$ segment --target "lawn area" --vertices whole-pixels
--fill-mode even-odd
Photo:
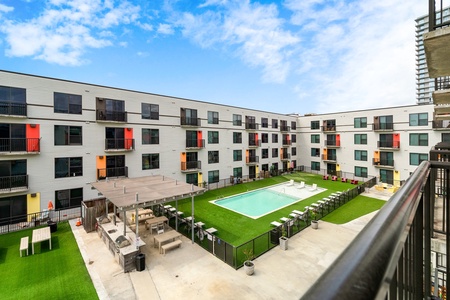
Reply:
[[[48,241],[35,244],[35,255],[32,255],[31,245],[32,229],[0,235],[0,268],[2,276],[0,283],[1,299],[99,299],[87,270],[68,222],[58,223],[58,230],[52,234],[52,250],[49,249]],[[29,236],[29,256],[24,253],[22,258],[19,254],[20,239],[25,236]]]
[[[304,210],[304,207],[313,203],[338,191],[343,191],[356,187],[349,183],[343,183],[339,181],[323,180],[321,175],[317,175],[309,173],[299,172],[286,175],[273,177],[247,183],[209,191],[200,196],[195,197],[195,220],[205,222],[205,228],[213,227],[218,229],[217,237],[235,246],[238,246],[268,231],[273,227],[269,224],[273,221],[279,221],[281,217],[288,217],[292,210]],[[299,182],[303,181],[308,185],[315,183],[322,188],[328,189],[323,192],[262,217],[256,220],[217,206],[208,202],[210,201],[264,187],[289,181],[291,179]],[[191,216],[191,198],[178,201],[178,209],[184,212],[185,216]],[[359,207],[355,213],[348,212],[342,214],[358,217],[361,212],[368,213],[380,208],[376,206],[368,206],[366,210]],[[340,214],[338,209],[335,214]],[[347,206],[351,210],[354,208]],[[342,207],[343,210],[347,204]]]
[[[386,202],[386,201],[360,195],[355,198],[329,214],[322,218],[322,220],[332,223],[337,224],[343,224],[358,218],[362,216],[372,212],[380,209]]]

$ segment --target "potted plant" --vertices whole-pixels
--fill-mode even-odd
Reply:
[[[311,227],[314,229],[318,229],[318,220],[316,219],[317,215],[316,211],[315,210],[311,210],[310,212],[311,218]]]
[[[243,253],[245,257],[244,265],[244,269],[247,275],[253,275],[254,271],[254,264],[252,260],[254,257],[252,249],[247,248],[243,250]]]
[[[288,246],[288,238],[286,232],[285,226],[282,226],[282,234],[280,238],[279,237],[280,247],[283,250],[287,250]]]

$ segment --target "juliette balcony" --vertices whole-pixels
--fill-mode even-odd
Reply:
[[[100,179],[104,179],[112,177],[128,177],[128,167],[115,167],[113,168],[109,168],[97,169],[97,178]]]
[[[181,162],[181,171],[186,172],[190,172],[198,170],[202,169],[201,168],[201,161],[189,161],[187,162]]]
[[[394,123],[376,123],[372,124],[373,131],[393,131],[394,127]]]
[[[322,133],[323,132],[335,132],[336,130],[336,126],[328,125],[330,126],[321,126]]]
[[[387,148],[395,150],[399,150],[400,148],[400,141],[378,141],[377,146],[378,144],[378,148]]]
[[[288,126],[281,125],[280,127],[280,131],[283,132],[290,132],[291,128],[292,127]]]
[[[246,164],[255,164],[259,162],[259,156],[247,156],[246,159]]]
[[[181,122],[180,124],[181,126],[192,127],[199,127],[201,124],[201,119],[199,118],[185,117],[181,117],[180,122]]]
[[[99,110],[99,108],[96,112],[96,120],[100,122],[127,122],[127,112],[121,111],[103,110]]]
[[[132,150],[136,148],[135,147],[135,140],[133,139],[105,139],[105,151],[108,152],[133,151]]]
[[[245,129],[248,130],[258,130],[259,128],[259,124],[255,123],[246,123],[245,125]]]
[[[205,140],[203,139],[187,139],[186,142],[186,149],[200,149],[205,148]]]
[[[322,154],[322,160],[326,161],[330,161],[334,162],[337,161],[337,157],[336,155],[326,154]]]
[[[375,167],[379,167],[383,168],[384,167],[388,167],[393,168],[394,166],[394,160],[392,159],[385,159],[373,158],[373,164]]]
[[[261,140],[249,140],[249,147],[260,147],[261,145]]]
[[[291,140],[282,140],[282,145],[285,146],[291,146],[292,143]]]
[[[324,143],[325,146],[328,147],[340,147],[340,141],[334,140],[325,140]]]

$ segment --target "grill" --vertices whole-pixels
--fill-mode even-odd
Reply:
[[[99,218],[99,223],[102,224],[109,223],[110,221],[110,219],[105,215],[101,216]]]
[[[122,248],[126,246],[130,245],[130,243],[126,237],[122,235],[121,235],[116,238],[115,243],[117,248]]]

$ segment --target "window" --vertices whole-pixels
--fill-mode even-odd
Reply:
[[[5,152],[18,152],[27,151],[27,147],[29,147],[26,136],[26,124],[12,124],[0,123],[0,151]],[[36,144],[36,139],[32,139],[32,143]],[[36,148],[39,147],[35,144]]]
[[[380,181],[384,183],[390,184],[394,184],[393,175],[393,170],[380,169]]]
[[[57,113],[80,114],[82,114],[82,96],[80,95],[75,95],[55,92],[54,95],[54,112]]]
[[[210,164],[215,163],[219,163],[219,151],[208,151],[208,163]]]
[[[268,150],[268,149],[262,149],[261,152],[262,150],[261,155],[263,159],[265,158],[268,158],[269,157]]]
[[[367,151],[365,150],[355,150],[354,155],[354,159],[358,161],[367,161]]]
[[[28,186],[27,177],[27,159],[21,159],[19,160],[6,160],[0,161],[0,168],[1,188],[8,190],[15,188],[22,188]]]
[[[55,158],[55,178],[74,177],[79,176],[83,176],[83,162],[82,157],[67,157],[63,158]]]
[[[412,146],[428,146],[428,133],[410,133],[409,138],[409,145]]]
[[[291,137],[291,141],[292,143],[296,143],[296,134],[292,134]]]
[[[242,133],[240,132],[233,132],[233,143],[238,143],[238,144],[242,143]]]
[[[54,145],[82,145],[82,127],[80,126],[67,126],[55,125],[54,128]]]
[[[181,125],[194,126],[200,126],[200,122],[201,123],[199,118],[197,118],[197,110],[195,109],[181,108],[180,111],[181,121]]]
[[[273,157],[278,157],[278,148],[273,148],[272,151],[272,157],[275,158]]]
[[[27,222],[27,195],[22,195],[18,196],[4,197],[0,198],[0,215],[4,222],[0,221],[0,225],[8,225],[10,221],[8,218],[13,217],[16,222]]]
[[[218,112],[208,111],[208,124],[219,124],[219,114]]]
[[[291,128],[292,130],[296,130],[296,121],[291,121]]]
[[[278,143],[278,134],[272,134],[272,143]]]
[[[242,161],[242,150],[233,150],[233,161]]]
[[[242,178],[242,167],[236,167],[238,168],[233,168],[233,176],[237,178]]]
[[[278,120],[276,119],[272,119],[272,128],[278,128]]]
[[[320,135],[316,134],[312,134],[311,137],[311,143],[320,143]]]
[[[159,105],[155,104],[142,103],[141,107],[142,113],[141,117],[144,119],[159,120]]]
[[[211,144],[218,144],[219,142],[219,132],[217,131],[208,131],[208,143]]]
[[[76,189],[71,189],[61,190],[55,191],[55,209],[61,209],[75,207],[79,207],[81,206],[81,202],[83,199],[83,189],[81,188],[74,188]]]
[[[215,170],[213,171],[209,171],[208,174],[208,182],[209,184],[217,182],[219,182],[219,170]]]
[[[123,128],[118,128],[106,127],[105,129],[106,145],[106,149],[125,149],[127,143],[127,147],[133,146],[132,145],[132,140],[128,141],[130,140],[125,141],[125,129]]]
[[[320,129],[320,121],[311,121],[311,129],[313,130]]]
[[[410,153],[410,165],[418,166],[422,161],[427,161],[428,159],[428,154],[424,153]]]
[[[261,118],[261,127],[264,128],[268,128],[268,118]]]
[[[198,173],[193,173],[189,174],[186,174],[186,183],[191,184],[195,184],[193,185],[198,186]]]
[[[355,174],[355,176],[366,178],[368,177],[367,168],[365,167],[355,166],[354,172]]]
[[[233,125],[236,126],[241,126],[242,124],[242,115],[233,114]]]
[[[354,144],[367,144],[367,134],[355,134],[354,137]]]
[[[427,126],[428,124],[428,113],[418,113],[414,114],[410,114],[409,117],[409,125],[412,126]]]
[[[320,157],[320,148],[311,148],[311,156],[314,157]]]
[[[152,144],[159,144],[159,129],[155,129],[143,128],[142,131],[142,143],[143,145]]]
[[[105,121],[106,120],[110,121],[125,122],[127,121],[127,114],[125,111],[125,101],[121,100],[108,99],[102,98],[96,98],[97,104],[97,120],[101,120]]]
[[[292,156],[296,156],[296,147],[292,147],[291,150],[291,154]]]
[[[158,153],[154,153],[152,154],[142,154],[142,170],[155,169],[159,169],[159,155]]]
[[[0,114],[9,115],[18,115],[25,116],[27,115],[26,104],[26,89],[12,87],[0,86]]]
[[[318,171],[320,171],[320,162],[316,162],[312,161],[311,164],[311,170]]]
[[[367,128],[367,118],[365,117],[361,117],[357,118],[354,118],[354,128]]]
[[[262,133],[261,136],[262,143],[268,143],[268,133]]]

